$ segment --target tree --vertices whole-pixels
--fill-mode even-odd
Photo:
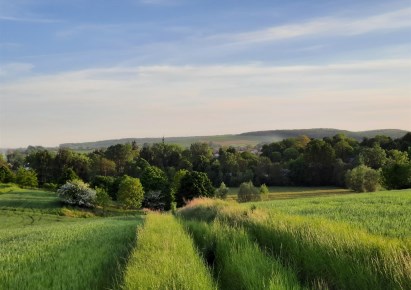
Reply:
[[[285,161],[294,160],[298,158],[300,154],[298,150],[295,148],[288,148],[283,151],[283,156],[285,160]]]
[[[360,165],[352,170],[347,171],[346,178],[346,183],[349,188],[357,192],[372,192],[377,190],[380,186],[380,175],[378,171],[364,165]]]
[[[32,169],[36,171],[40,184],[48,183],[53,182],[54,168],[55,170],[54,162],[55,156],[48,151],[44,149],[45,150],[37,150],[32,152],[25,157],[25,164]]]
[[[35,171],[30,169],[26,169],[22,167],[21,167],[17,170],[16,175],[16,183],[21,186],[30,187],[37,187],[38,185],[37,175]]]
[[[14,174],[6,163],[2,163],[4,164],[0,164],[0,182],[5,183],[14,182],[15,180],[15,174]]]
[[[159,168],[155,166],[149,166],[145,168],[141,177],[141,182],[144,188],[145,192],[147,192],[151,190],[155,191],[160,190],[158,191],[163,191],[166,187],[168,183],[168,179],[165,173]]]
[[[215,194],[217,198],[224,199],[226,199],[227,196],[229,191],[228,186],[227,188],[224,182],[221,182],[220,187],[216,190],[216,194]]]
[[[257,201],[261,200],[260,192],[258,188],[257,189],[251,181],[248,182],[243,182],[240,186],[238,193],[238,202],[242,202]]]
[[[135,153],[133,152],[132,147],[130,144],[116,144],[118,145],[113,145],[107,148],[106,152],[105,153],[105,157],[115,162],[117,171],[117,173],[121,174],[124,173],[124,170],[127,162],[132,160],[134,156]]]
[[[124,176],[120,184],[118,194],[118,201],[123,204],[123,208],[140,208],[142,204],[144,197],[144,190],[142,185],[140,179],[127,176]]]
[[[64,168],[62,173],[59,179],[59,183],[60,185],[64,184],[68,181],[72,181],[78,179],[80,179],[72,168],[66,168],[68,167]]]
[[[176,197],[181,188],[181,180],[190,172],[184,169],[179,169],[174,176],[170,186],[170,204],[176,201]]]
[[[309,185],[331,185],[333,182],[333,167],[335,160],[335,152],[333,148],[329,143],[322,140],[314,139],[308,143],[304,156],[304,162],[306,167],[305,174],[305,183]]]
[[[177,206],[182,206],[188,201],[196,197],[209,197],[213,196],[215,191],[208,177],[205,173],[201,172],[193,171],[185,174],[181,180],[180,187],[179,191],[177,192],[176,197]]]
[[[105,189],[101,188],[96,188],[96,204],[103,207],[103,209],[107,207],[110,203],[111,199],[109,195]]]
[[[384,149],[382,149],[378,144],[371,148],[364,148],[360,154],[359,157],[360,162],[365,165],[374,169],[378,169],[380,168],[386,163],[387,159],[386,153]]]
[[[20,150],[15,150],[11,151],[10,149],[7,154],[7,162],[11,165],[11,169],[13,170],[17,170],[19,167],[23,167],[25,164],[25,154]]]
[[[74,205],[84,207],[94,207],[96,203],[96,191],[90,188],[87,184],[80,180],[74,180],[67,182],[58,189],[57,193],[64,203],[71,205]]]
[[[97,175],[99,176],[96,176],[92,179],[91,184],[94,188],[100,188],[105,190],[113,200],[117,200],[117,195],[121,178],[117,178],[110,176],[103,176]]]
[[[389,158],[385,165],[383,166],[382,170],[382,174],[384,185],[389,189],[403,189],[411,187],[411,161],[409,160],[407,152],[404,152],[396,150],[389,150]]]

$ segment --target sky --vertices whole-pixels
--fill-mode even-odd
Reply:
[[[0,148],[24,147],[30,145],[56,146],[62,143],[91,141],[120,138],[230,134],[261,130],[315,128],[335,128],[355,131],[392,128],[411,130],[411,1],[322,1],[175,0],[0,0]]]

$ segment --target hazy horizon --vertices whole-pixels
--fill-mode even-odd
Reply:
[[[311,128],[334,128],[353,131],[360,131],[391,128],[411,131],[411,6],[409,1],[309,1],[279,1],[239,2],[230,0],[217,2],[177,0],[128,0],[121,3],[111,0],[98,3],[91,1],[70,1],[0,0],[0,144],[0,148],[25,147],[29,145],[56,146],[62,143],[87,142],[112,139],[172,136],[198,136],[235,134],[252,131]]]

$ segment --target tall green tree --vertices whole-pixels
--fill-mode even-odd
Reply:
[[[215,191],[208,177],[205,173],[193,171],[186,174],[182,177],[180,184],[180,189],[176,194],[176,198],[177,206],[183,206],[187,202],[192,199],[198,197],[209,197],[213,196]]]
[[[144,197],[144,190],[142,184],[138,178],[133,178],[128,176],[124,176],[120,184],[118,194],[118,201],[122,204],[124,208],[132,209],[133,208],[140,208],[142,204]]]

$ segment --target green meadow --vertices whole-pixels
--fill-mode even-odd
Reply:
[[[173,214],[115,209],[115,204],[103,215],[97,211],[63,207],[55,193],[41,190],[23,189],[13,185],[0,185],[0,289],[366,289],[411,289],[411,190],[385,191],[373,193],[356,194],[336,188],[270,188],[271,200],[240,204],[231,199],[227,201],[212,199],[196,199]]]

